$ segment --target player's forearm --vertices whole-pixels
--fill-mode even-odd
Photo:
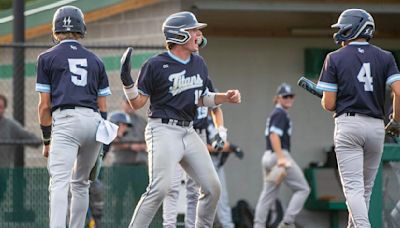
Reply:
[[[321,104],[324,109],[328,111],[334,112],[336,109],[336,93],[334,92],[324,92],[321,100]]]
[[[143,107],[146,103],[148,99],[148,97],[144,95],[140,94],[139,93],[137,97],[133,99],[129,99],[129,102],[131,106],[134,110],[137,110]]]
[[[219,107],[215,107],[212,111],[211,113],[215,127],[218,128],[221,126],[224,126],[224,122],[222,109]]]
[[[275,134],[276,133],[271,133],[269,136],[271,143],[272,148],[274,152],[275,152],[278,159],[280,159],[285,158],[284,154],[282,150],[281,141],[279,135]]]
[[[98,106],[100,112],[107,112],[106,96],[100,96],[97,98],[97,102]]]
[[[147,149],[147,147],[145,143],[135,143],[131,144],[131,150],[134,151],[138,152],[141,151],[146,151]]]
[[[49,104],[41,99],[40,99],[38,107],[38,117],[40,125],[46,126],[50,126],[52,124],[51,109],[50,104]]]
[[[400,121],[400,81],[397,81],[392,84],[392,90],[394,95],[393,98],[393,119],[397,121]]]

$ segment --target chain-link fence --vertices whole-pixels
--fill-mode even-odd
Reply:
[[[24,99],[16,101],[23,103],[25,128],[34,133],[39,137],[41,133],[39,127],[37,114],[38,94],[35,90],[36,76],[35,68],[37,57],[40,53],[51,47],[47,45],[29,44],[0,44],[0,94],[5,95],[8,99],[8,106],[5,112],[5,117],[12,117],[16,110],[13,110],[13,107],[20,107],[14,103],[13,94],[20,89],[13,85],[13,50],[23,48],[25,49],[25,59],[24,64],[20,64],[22,60],[14,60],[19,63],[18,66],[25,67]],[[95,52],[103,61],[109,78],[112,95],[107,98],[107,105],[109,111],[119,110],[123,95],[121,83],[119,77],[120,57],[128,45],[106,46],[92,45],[88,44],[84,46]],[[163,51],[163,46],[133,46],[135,50],[133,61],[133,75],[137,75],[139,69],[143,62],[150,57]],[[25,153],[25,167],[42,167],[46,166],[46,161],[41,155],[40,148],[31,148],[27,147]],[[13,141],[2,142],[8,144],[13,143],[20,144],[16,138],[14,143]],[[139,114],[145,115],[146,108],[139,110]],[[27,143],[35,144],[35,139]],[[0,138],[0,145],[2,144]],[[4,158],[0,157],[0,160]]]
[[[51,47],[47,45],[29,44],[24,44],[0,44],[0,92],[9,100],[4,116],[10,119],[18,112],[23,112],[24,126],[26,130],[34,134],[36,138],[26,139],[10,138],[0,134],[0,161],[10,161],[8,162],[0,162],[0,227],[48,227],[48,181],[49,177],[46,167],[46,160],[41,154],[40,138],[41,132],[39,127],[37,114],[38,94],[35,90],[36,76],[35,68],[37,55]],[[103,179],[105,190],[105,215],[103,221],[103,227],[127,227],[135,206],[140,196],[145,190],[147,183],[147,168],[143,166],[132,166],[121,168],[116,167],[110,168],[104,168]],[[112,95],[107,98],[108,111],[120,110],[123,99],[123,93],[121,83],[119,78],[120,58],[125,49],[131,45],[104,46],[85,44],[86,47],[94,52],[103,60],[109,79]],[[139,69],[143,62],[150,57],[163,51],[165,47],[157,46],[133,46],[135,50],[133,60],[133,75],[137,75]],[[14,169],[14,154],[15,148],[24,144],[24,168],[18,167]],[[13,62],[17,62],[19,66],[24,68],[24,86],[19,87],[13,79],[14,71]],[[131,187],[123,184],[127,182],[125,173],[129,173],[133,176],[137,176]],[[24,50],[24,59],[16,59],[13,54],[15,49]],[[15,94],[23,87],[23,100],[15,99]],[[151,227],[161,227],[161,221],[158,215]],[[139,110],[139,114],[145,115],[146,109]],[[20,106],[22,110],[15,109]]]

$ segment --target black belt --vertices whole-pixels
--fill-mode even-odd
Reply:
[[[348,112],[344,113],[346,116],[356,116],[356,113],[354,112]]]
[[[179,120],[169,119],[163,118],[162,117],[161,122],[165,124],[170,124],[179,126],[186,127],[190,126],[191,122],[192,121]]]
[[[76,106],[69,105],[66,105],[58,107],[60,108],[60,110],[75,109]]]
[[[203,134],[201,133],[207,129],[201,128],[194,128],[195,130],[198,134]]]
[[[74,109],[78,107],[79,109],[79,107],[84,108],[92,109],[92,110],[96,112],[98,111],[90,107],[79,106],[69,105],[65,105],[58,107],[57,110],[59,107],[60,111],[70,109]]]

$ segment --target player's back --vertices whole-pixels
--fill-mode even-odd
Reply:
[[[337,91],[336,114],[337,116],[345,112],[354,112],[378,118],[383,118],[383,108],[385,93],[385,89],[388,77],[391,76],[392,66],[394,64],[392,54],[366,42],[353,42],[348,45],[334,52],[330,53],[327,59],[332,67],[331,69],[335,70],[337,78]]]
[[[38,59],[38,83],[47,84],[51,86],[52,104],[53,111],[58,107],[63,106],[70,105],[86,107],[97,109],[97,96],[103,93],[109,93],[108,82],[103,63],[97,56],[85,48],[77,42],[69,40],[59,44],[40,55]]]

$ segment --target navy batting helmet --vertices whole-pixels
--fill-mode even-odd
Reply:
[[[364,38],[368,40],[372,38],[375,30],[375,26],[373,17],[366,11],[362,9],[348,9],[343,11],[339,17],[337,23],[330,27],[339,29],[339,32],[334,33],[333,37],[336,43],[338,44],[344,41],[352,40],[358,38]]]
[[[126,124],[129,126],[133,126],[132,125],[130,118],[126,113],[122,112],[116,112],[111,115],[109,120],[113,123],[118,125],[119,124],[121,123]]]
[[[84,20],[84,16],[82,12],[79,8],[72,6],[64,6],[57,9],[57,10],[54,15],[52,25],[53,25],[52,29],[54,33],[73,32],[79,33],[83,36],[86,32],[86,26]]]
[[[207,26],[207,24],[198,22],[194,14],[190,12],[184,11],[177,13],[173,14],[167,17],[162,26],[162,30],[165,36],[167,43],[184,44],[191,38],[189,32],[186,30],[198,28],[199,29],[203,28]]]

